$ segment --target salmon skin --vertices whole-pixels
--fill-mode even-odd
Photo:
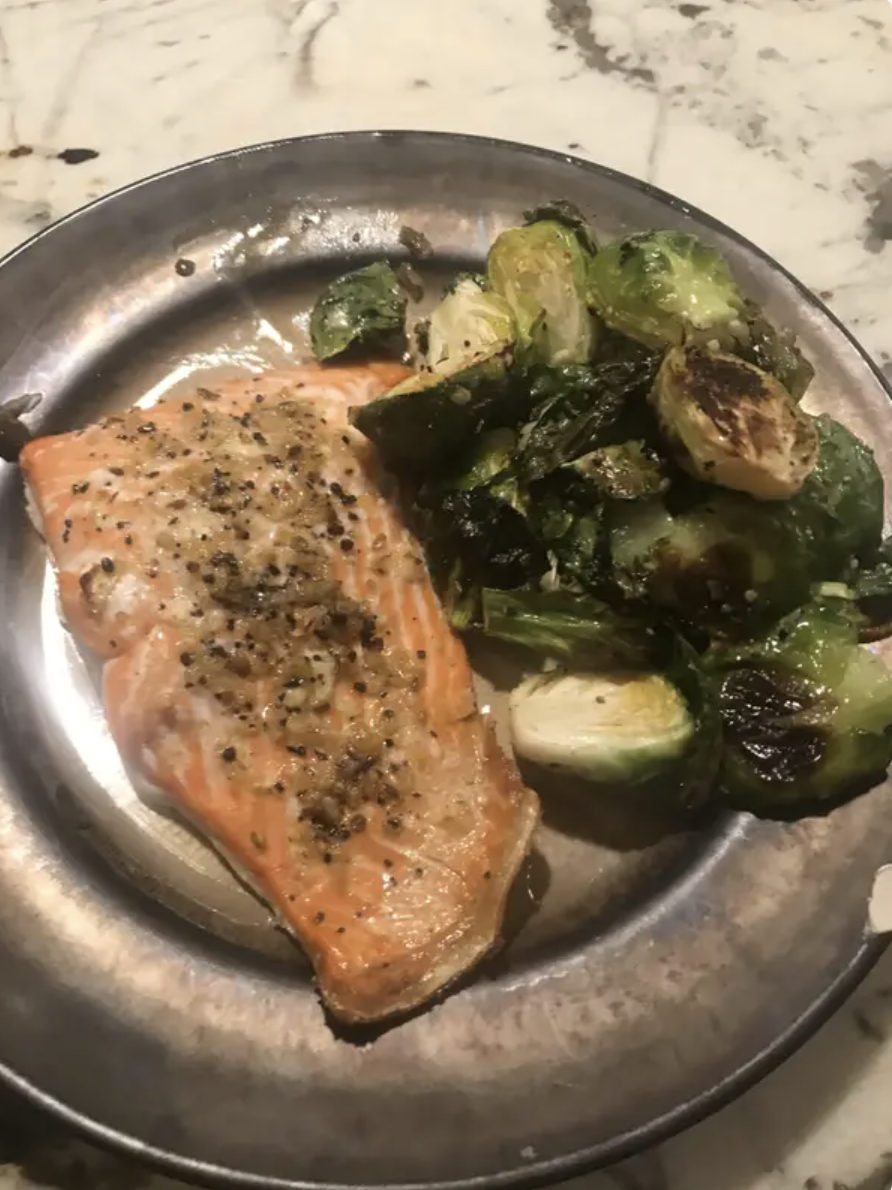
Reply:
[[[531,842],[539,806],[477,710],[470,666],[435,597],[419,547],[404,524],[370,444],[349,426],[348,409],[377,397],[406,375],[400,366],[340,367],[310,366],[222,384],[61,435],[34,440],[22,452],[21,464],[33,510],[56,567],[62,609],[71,632],[104,661],[102,695],[111,732],[126,762],[158,788],[238,865],[293,931],[311,960],[322,996],[332,1013],[346,1022],[371,1022],[414,1009],[475,964],[497,941],[507,895]]]

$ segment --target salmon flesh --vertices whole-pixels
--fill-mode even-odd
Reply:
[[[226,383],[28,444],[20,457],[31,504],[55,565],[63,614],[74,636],[103,660],[102,696],[111,733],[130,768],[159,789],[238,866],[294,933],[313,964],[321,994],[332,1013],[347,1022],[371,1022],[414,1009],[475,964],[497,941],[508,891],[530,846],[539,806],[477,709],[470,665],[435,596],[419,546],[407,529],[371,445],[349,426],[348,409],[377,397],[406,375],[398,366],[308,367]]]

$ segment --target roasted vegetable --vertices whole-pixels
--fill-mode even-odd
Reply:
[[[811,542],[790,519],[745,496],[717,491],[707,500],[672,516],[662,501],[644,501],[615,505],[611,511],[610,546],[615,578],[628,596],[652,603],[692,627],[709,632],[738,634],[750,624],[759,624],[804,602],[810,589]]]
[[[644,411],[646,395],[656,374],[657,358],[649,355],[632,362],[540,369],[531,373],[529,391],[533,409],[532,418],[521,432],[518,467],[529,480],[536,479],[610,441],[634,410]]]
[[[827,415],[822,415],[814,420],[819,440],[818,463],[806,480],[800,493],[790,501],[785,515],[795,516],[803,531],[811,535],[812,574],[815,580],[840,578],[854,560],[869,564],[881,543],[884,511],[884,482],[872,451],[850,431]]]
[[[591,302],[607,326],[652,347],[681,344],[693,336],[700,340],[728,335],[743,311],[743,299],[723,257],[691,234],[671,231],[653,231],[631,235],[602,247],[589,265],[589,292]]]
[[[582,485],[568,477],[555,476],[549,481],[536,485],[531,491],[528,509],[528,520],[537,538],[547,548],[553,567],[553,582],[557,585],[593,591],[604,585],[609,572],[604,507],[592,501]]]
[[[785,388],[771,376],[743,360],[702,347],[676,347],[667,352],[650,396],[667,443],[681,466],[701,480],[767,500],[785,499],[799,491],[818,458],[818,434],[813,419],[801,411]]]
[[[487,291],[471,277],[465,277],[451,289],[431,314],[427,330],[427,348],[425,362],[434,372],[448,374],[468,366],[481,356],[510,347],[516,338],[515,323],[511,308],[505,300],[497,294]]]
[[[892,635],[892,538],[886,538],[870,566],[858,572],[853,593],[862,620],[858,627],[860,640],[878,640]]]
[[[709,795],[719,756],[719,725],[712,694],[693,651],[678,638],[670,639],[665,672],[613,669],[572,673],[551,673],[528,679],[512,692],[510,703],[512,736],[516,751],[527,759],[552,768],[568,770],[600,783],[627,786],[648,783],[659,777],[661,794],[689,807],[700,805]]]
[[[490,288],[507,301],[516,319],[519,353],[528,360],[557,365],[587,362],[592,355],[596,330],[587,302],[587,269],[592,254],[577,232],[554,218],[546,218],[504,232],[495,240],[488,253],[487,274]]]
[[[742,326],[737,331],[729,349],[777,379],[797,402],[804,396],[814,376],[814,368],[798,349],[794,332],[774,326],[755,303],[746,301]]]
[[[530,403],[526,391],[512,390],[508,382],[508,366],[511,360],[510,352],[498,351],[448,376],[426,373],[415,374],[375,401],[351,410],[352,423],[374,443],[384,460],[394,467],[416,473],[425,473],[432,467],[446,468],[482,429],[511,422],[524,416]]]
[[[558,591],[539,591],[511,592],[487,589],[482,592],[483,630],[488,636],[525,647],[539,654],[578,668],[621,665],[633,666],[645,664],[651,649],[651,630],[646,620],[619,612],[602,601]]]
[[[642,441],[629,441],[619,444],[598,448],[563,466],[591,485],[595,492],[607,499],[620,500],[634,500],[655,497],[667,489],[669,482],[659,458]]]
[[[481,612],[479,593],[484,588],[513,589],[537,583],[549,566],[545,549],[533,534],[525,517],[509,503],[483,487],[435,492],[426,487],[420,496],[416,519],[436,585],[456,627],[467,627],[479,621]]]
[[[354,348],[377,349],[399,356],[405,348],[405,317],[407,298],[393,269],[385,262],[378,262],[340,277],[327,286],[317,300],[310,317],[310,334],[313,353],[317,360],[326,360]]]
[[[721,777],[723,795],[736,806],[761,811],[830,802],[861,792],[883,779],[892,757],[892,676],[882,660],[857,643],[856,620],[847,601],[831,600],[810,605],[787,616],[768,635],[718,658],[716,683],[725,741]]]
[[[588,221],[577,206],[571,202],[561,199],[548,201],[524,212],[524,220],[527,225],[545,221],[553,221],[562,225],[573,232],[586,252],[593,256],[598,250],[598,241]]]

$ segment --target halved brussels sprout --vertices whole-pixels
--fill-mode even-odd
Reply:
[[[399,356],[405,348],[405,317],[407,297],[394,270],[386,262],[377,262],[342,276],[328,285],[317,299],[310,318],[310,334],[313,353],[317,360],[326,360],[357,347],[378,349]]]
[[[737,807],[768,810],[821,801],[832,802],[863,791],[883,779],[892,760],[892,676],[882,659],[858,644],[856,616],[847,600],[826,600],[793,612],[762,638],[716,658],[717,688],[725,742],[721,774],[722,793]]]
[[[511,693],[510,716],[514,746],[519,755],[541,765],[578,774],[598,783],[626,786],[642,785],[661,778],[660,794],[678,804],[693,808],[708,799],[720,755],[718,719],[712,694],[695,653],[681,639],[664,635],[660,641],[649,641],[654,661],[662,650],[662,669],[610,669],[572,673],[553,672],[529,679]]]
[[[489,249],[487,275],[491,289],[505,299],[513,312],[517,328],[519,348],[526,359],[549,364],[584,363],[591,357],[597,330],[587,302],[587,271],[591,254],[575,231],[552,218],[502,232]]]
[[[425,362],[436,373],[451,373],[468,366],[481,356],[510,347],[516,339],[515,321],[510,305],[496,293],[487,291],[471,277],[465,277],[456,283],[431,314],[427,329],[427,346]]]
[[[667,352],[650,396],[664,435],[679,464],[696,478],[767,500],[786,499],[799,491],[818,460],[818,435],[814,420],[800,410],[784,387],[770,375],[738,358],[699,347],[677,347]]]
[[[679,345],[692,335],[702,340],[727,334],[730,327],[739,320],[744,300],[723,257],[691,234],[671,231],[652,231],[631,235],[602,247],[589,266],[589,299],[607,326],[652,347]]]
[[[746,626],[783,613],[807,599],[811,582],[811,543],[795,522],[744,496],[716,491],[707,502],[672,515],[661,501],[641,501],[615,505],[611,514],[610,546],[615,578],[626,594],[665,609],[695,629],[735,634]]]
[[[498,349],[493,353],[450,375],[422,372],[414,374],[378,399],[350,410],[351,423],[373,442],[386,462],[404,470],[423,473],[432,466],[446,466],[486,427],[515,420],[512,410],[518,396],[508,385],[508,370],[512,352]],[[522,402],[517,414],[522,417],[525,409]]]
[[[695,726],[684,699],[672,684],[658,674],[633,672],[548,674],[529,678],[512,692],[510,703],[511,731],[516,752],[526,759],[547,767],[570,771],[602,783],[632,783],[645,782],[681,758],[693,738]]]

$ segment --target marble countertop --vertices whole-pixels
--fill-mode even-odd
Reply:
[[[138,177],[221,149],[271,138],[339,129],[408,127],[490,134],[568,150],[654,182],[715,214],[767,249],[827,300],[892,378],[892,13],[888,0],[514,0],[106,0],[0,0],[0,249],[5,250],[86,201]],[[892,951],[853,999],[798,1055],[732,1106],[660,1148],[576,1184],[594,1190],[882,1190],[892,1185]],[[0,1091],[0,1189],[172,1190],[177,1184],[94,1149]]]

